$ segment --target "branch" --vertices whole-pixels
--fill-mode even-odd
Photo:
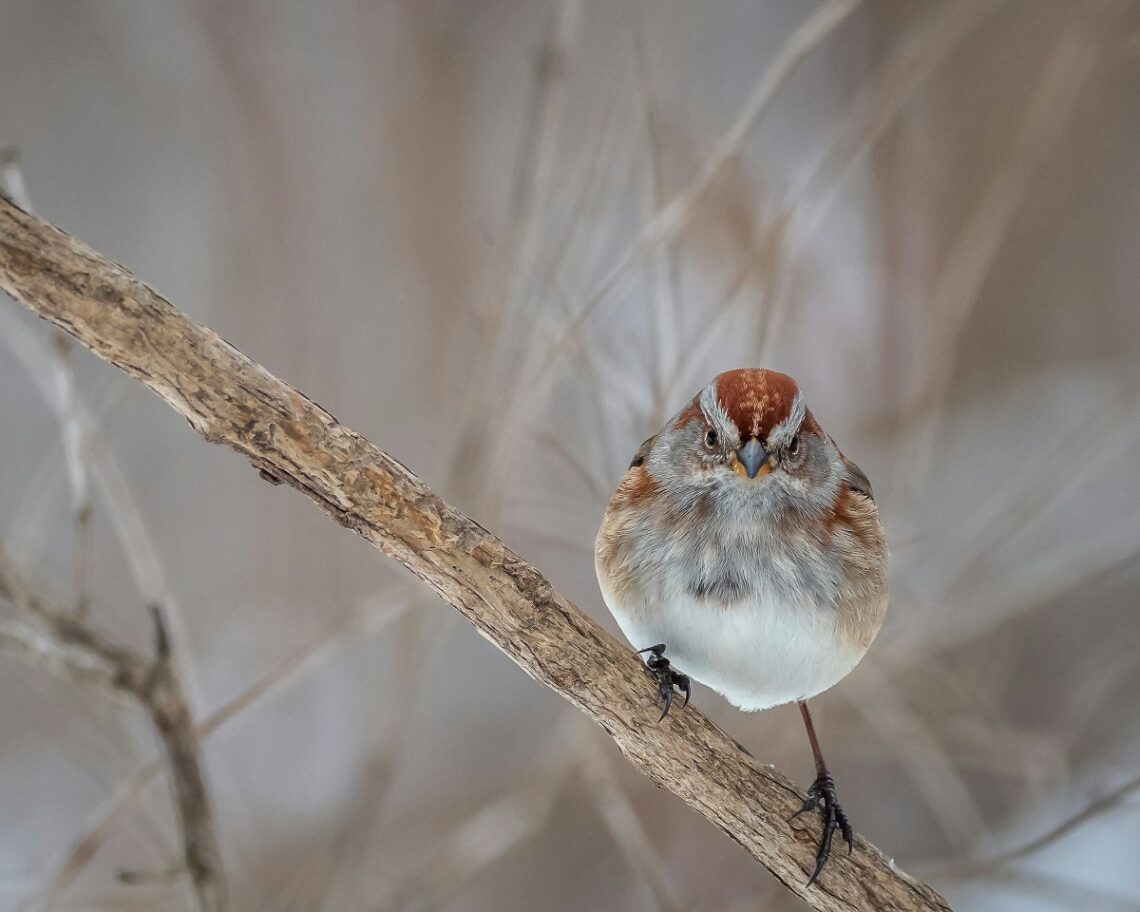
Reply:
[[[203,912],[223,912],[228,906],[223,866],[214,832],[210,802],[198,757],[199,741],[193,718],[172,665],[169,639],[160,608],[151,607],[157,636],[153,661],[117,644],[88,624],[86,619],[50,606],[33,594],[0,549],[0,598],[11,603],[26,619],[0,615],[0,651],[14,654],[29,664],[79,683],[93,684],[114,695],[128,695],[146,710],[165,752],[170,769],[176,812],[183,845],[183,861],[192,883],[198,907]]]
[[[739,843],[815,910],[948,911],[945,901],[929,887],[896,870],[880,852],[860,837],[852,855],[835,857],[813,889],[803,887],[813,866],[817,820],[787,821],[802,801],[789,779],[758,764],[700,713],[691,707],[658,725],[656,696],[637,657],[554,590],[538,572],[477,523],[446,504],[407,469],[206,328],[192,321],[128,272],[8,200],[0,199],[0,287],[158,394],[208,440],[238,450],[267,478],[294,486],[340,523],[413,571],[531,676],[557,691],[606,730],[625,756],[656,784],[675,793]]]

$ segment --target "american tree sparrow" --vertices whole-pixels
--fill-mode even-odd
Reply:
[[[887,547],[868,479],[819,426],[792,377],[770,370],[742,369],[720,374],[657,433],[641,445],[608,505],[595,547],[596,569],[604,600],[629,641],[649,656],[647,664],[658,683],[666,716],[676,687],[689,700],[689,674],[745,711],[757,711],[793,701],[798,702],[813,752],[817,777],[799,814],[821,806],[825,825],[809,885],[817,878],[829,856],[834,832],[841,831],[851,852],[853,834],[822,756],[806,701],[837,683],[859,663],[878,631],[887,606]]]

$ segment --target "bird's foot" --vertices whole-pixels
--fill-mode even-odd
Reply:
[[[638,654],[651,653],[645,664],[657,681],[663,704],[663,711],[658,721],[663,720],[670,710],[675,690],[680,691],[684,696],[683,709],[689,701],[691,694],[691,686],[689,677],[673,670],[670,661],[664,655],[666,644],[658,644],[638,651]]]
[[[795,813],[791,819],[818,808],[822,809],[824,824],[814,870],[805,886],[811,886],[816,880],[830,856],[833,838],[837,829],[841,832],[848,846],[848,855],[852,852],[854,835],[847,817],[838,800],[834,782],[830,774],[825,772],[817,778],[808,791],[806,800],[800,810]]]

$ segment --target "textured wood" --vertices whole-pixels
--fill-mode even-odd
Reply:
[[[554,689],[603,727],[628,759],[658,785],[673,792],[743,846],[789,888],[817,910],[948,910],[939,894],[892,867],[881,853],[860,837],[850,858],[838,850],[815,886],[805,890],[820,826],[816,814],[787,822],[802,801],[789,779],[756,763],[691,705],[660,724],[656,690],[636,656],[553,589],[541,574],[474,521],[448,506],[410,471],[208,329],[187,318],[145,284],[49,224],[0,198],[0,287],[153,390],[208,440],[235,448],[267,477],[293,486],[337,520],[418,575],[532,677]]]

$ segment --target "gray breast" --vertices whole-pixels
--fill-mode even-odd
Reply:
[[[681,559],[689,593],[697,598],[730,604],[762,595],[793,604],[815,603],[821,607],[833,607],[840,588],[841,567],[813,541],[766,535],[760,529],[746,536],[734,535],[724,530],[706,529],[699,546],[685,549]]]

